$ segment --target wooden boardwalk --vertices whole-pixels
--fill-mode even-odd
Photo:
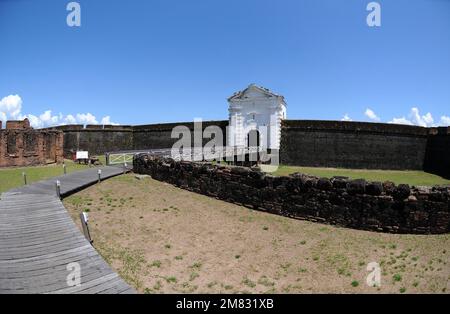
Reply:
[[[124,169],[120,167],[104,167],[85,170],[39,182],[3,193],[0,202],[0,294],[14,293],[83,293],[87,294],[100,293],[135,293],[135,291],[116,274],[84,237],[75,224],[60,200],[56,195],[55,184],[56,180],[61,181],[61,195],[65,196],[97,182],[98,178],[97,169],[103,170],[100,178],[104,179],[121,174]],[[67,268],[69,263],[79,263],[81,272],[81,285],[72,287],[68,285],[68,279],[73,269]]]

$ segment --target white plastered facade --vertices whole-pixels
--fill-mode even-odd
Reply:
[[[286,103],[283,96],[276,94],[265,88],[252,84],[244,90],[236,93],[228,99],[229,105],[229,124],[227,140],[228,147],[249,147],[249,134],[252,130],[256,130],[259,137],[259,146],[263,149],[279,149],[280,145],[281,127],[281,121],[286,118]]]

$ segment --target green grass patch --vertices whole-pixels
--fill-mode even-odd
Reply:
[[[150,266],[153,267],[157,267],[158,269],[161,265],[162,264],[160,260],[156,260],[152,262]]]
[[[114,261],[118,261],[122,266],[118,272],[121,277],[128,283],[137,289],[141,288],[143,283],[141,278],[139,275],[147,266],[143,251],[139,250],[135,250],[118,246],[112,247],[101,241],[97,241],[97,248],[102,257],[110,264]]]
[[[169,283],[176,283],[178,281],[176,277],[172,276],[168,277],[167,276],[166,281]]]
[[[398,282],[402,280],[402,276],[399,274],[394,274],[393,276],[393,280],[396,282]]]
[[[200,275],[196,272],[192,272],[190,275],[190,279],[188,280],[192,281],[199,277]]]
[[[273,173],[273,175],[280,176],[285,176],[297,172],[322,177],[345,176],[354,179],[365,179],[368,181],[378,181],[382,182],[387,181],[391,181],[397,184],[406,184],[418,186],[429,186],[450,184],[450,180],[445,179],[439,176],[422,171],[408,171],[386,170],[347,169],[335,168],[303,167],[280,165],[277,171]]]
[[[244,277],[243,281],[241,282],[245,285],[251,288],[254,288],[256,285],[257,284],[249,279],[250,278]]]
[[[28,184],[53,177],[63,175],[64,173],[63,166],[60,164],[53,164],[49,165],[43,166],[5,168],[0,169],[0,193],[7,191],[14,188],[20,187],[24,185],[24,180],[22,175],[25,171],[27,178],[27,182]],[[71,161],[67,160],[65,161],[67,173],[83,170],[89,168],[87,165],[75,163]]]

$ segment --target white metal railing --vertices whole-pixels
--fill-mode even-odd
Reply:
[[[175,160],[196,161],[203,161],[222,160],[233,161],[236,156],[241,157],[248,155],[256,154],[265,151],[265,149],[261,147],[234,147],[227,146],[223,147],[213,147],[210,149],[206,149],[202,147],[198,148],[162,149],[155,149],[144,151],[111,152],[106,154],[106,160],[108,165],[123,164],[132,164],[134,155],[142,153],[167,157],[171,157]]]
[[[259,153],[265,151],[265,149],[260,147],[228,147],[212,147],[211,149],[199,148],[193,148],[171,149],[170,155],[173,159],[177,160],[200,161],[223,160],[234,160],[234,156],[238,156],[242,157],[248,155]]]
[[[107,160],[107,164],[110,165],[119,164],[123,164],[127,163],[131,164],[133,161],[133,159],[134,153],[111,153],[113,154],[108,154]]]
[[[107,165],[111,165],[124,164],[126,163],[130,165],[133,163],[133,159],[136,154],[146,153],[149,154],[163,156],[170,157],[170,149],[152,149],[154,150],[136,151],[131,151],[113,152],[109,152],[105,154],[106,156],[106,161]]]

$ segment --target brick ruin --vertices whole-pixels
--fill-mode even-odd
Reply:
[[[2,129],[2,121],[0,121],[0,167],[23,166],[27,166],[40,165],[52,163],[59,163],[63,161],[63,132],[56,130],[36,130],[31,127],[28,118],[21,121],[6,121],[6,129]]]
[[[404,184],[396,185],[391,182],[368,182],[362,179],[352,180],[343,177],[321,178],[298,173],[287,176],[275,177],[251,168],[222,166],[209,163],[181,162],[146,154],[142,154],[134,157],[134,172],[148,175],[157,180],[169,183],[187,190],[258,210],[289,217],[357,229],[392,233],[415,234],[441,234],[450,232],[450,187],[412,187]]]

